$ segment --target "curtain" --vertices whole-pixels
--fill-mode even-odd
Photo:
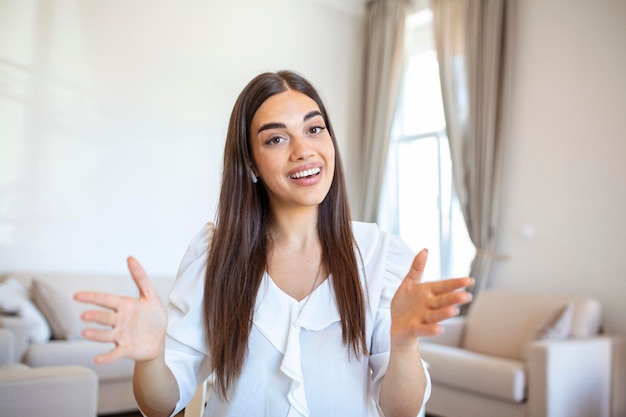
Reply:
[[[405,20],[410,6],[408,0],[372,0],[367,3],[365,21],[365,47],[364,56],[362,125],[363,131],[361,136],[362,164],[361,170],[363,180],[361,206],[357,208],[362,220],[375,223],[376,220],[393,120],[403,71]]]
[[[434,34],[439,64],[447,132],[450,146],[454,182],[470,237],[477,250],[471,265],[470,275],[476,279],[476,284],[472,290],[475,295],[487,286],[493,261],[504,256],[496,252],[496,237],[499,218],[499,208],[504,141],[501,133],[503,120],[502,103],[504,73],[505,31],[507,8],[507,0],[432,0]]]

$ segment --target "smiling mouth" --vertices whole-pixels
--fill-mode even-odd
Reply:
[[[321,169],[319,167],[317,168],[313,168],[290,175],[291,180],[292,179],[299,179],[317,175],[320,173]]]

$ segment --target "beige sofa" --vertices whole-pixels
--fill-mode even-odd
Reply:
[[[433,385],[431,396],[426,408],[427,413],[435,416],[458,417],[608,417],[610,412],[611,354],[611,338],[601,335],[601,305],[593,298],[491,290],[480,293],[472,304],[466,317],[452,319],[444,322],[445,333],[421,340],[421,350],[424,360],[428,362]]]
[[[117,294],[136,296],[137,290],[130,276],[118,276],[20,272],[0,275],[0,309],[18,310],[11,313],[16,317],[5,317],[5,323],[24,322],[29,330],[28,341],[17,345],[14,354],[23,365],[33,368],[68,366],[78,366],[88,368],[97,374],[97,413],[101,415],[137,410],[137,406],[133,395],[132,384],[133,362],[125,359],[110,364],[94,365],[93,358],[97,355],[112,349],[113,345],[86,341],[80,337],[81,331],[90,325],[80,320],[80,314],[85,310],[92,307],[73,301],[73,294],[79,291],[100,291]],[[173,278],[153,277],[152,281],[164,303],[173,282]],[[28,300],[20,298],[20,291]]]

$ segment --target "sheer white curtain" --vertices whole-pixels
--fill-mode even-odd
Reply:
[[[505,38],[507,17],[511,5],[505,0],[431,0],[436,47],[439,63],[447,130],[450,145],[453,177],[470,238],[477,249],[470,273],[478,282],[472,290],[476,293],[487,286],[493,260],[502,257],[496,250],[496,241],[499,218],[499,208],[502,164],[505,142],[501,134],[503,120],[502,97],[504,90]]]
[[[399,91],[403,68],[405,21],[409,8],[409,0],[372,0],[367,3],[365,21],[364,82],[363,95],[361,148],[362,152],[362,192],[363,200],[357,210],[357,217],[369,222],[376,221],[392,125]]]

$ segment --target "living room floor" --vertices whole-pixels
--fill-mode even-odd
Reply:
[[[101,417],[142,417],[141,413],[137,412],[133,412],[129,413],[126,413],[118,414],[103,416]],[[175,416],[176,417],[183,417],[183,412],[181,411],[180,413]],[[437,416],[426,414],[426,416],[424,417],[437,417]]]
[[[141,413],[137,412],[129,412],[131,413],[126,413],[118,414],[103,416],[101,417],[142,417]],[[183,417],[183,412],[181,411],[180,413],[175,416],[176,417]],[[426,416],[424,417],[437,417],[437,416],[426,414]]]
[[[129,412],[127,413],[113,414],[98,416],[101,417],[142,417],[141,413],[137,412]],[[175,417],[183,417],[183,411],[179,412]]]

